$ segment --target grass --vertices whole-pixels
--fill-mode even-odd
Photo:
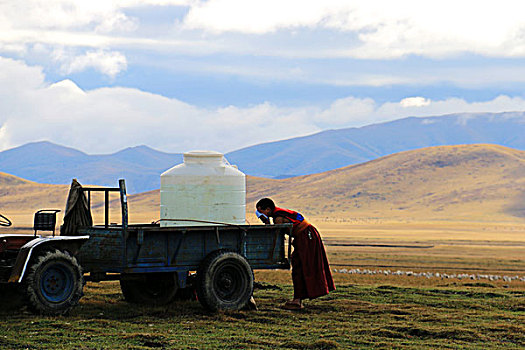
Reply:
[[[275,349],[279,348],[300,349],[397,348],[401,349],[450,348],[480,349],[495,348],[516,349],[525,347],[525,283],[516,283],[508,288],[496,283],[472,283],[457,281],[425,280],[426,285],[420,285],[418,279],[408,279],[408,285],[400,285],[398,276],[352,276],[335,273],[337,290],[329,295],[306,303],[307,309],[297,312],[282,310],[278,306],[292,294],[288,271],[256,271],[256,277],[262,286],[254,292],[260,311],[248,311],[208,313],[195,301],[174,303],[164,307],[149,307],[127,304],[123,299],[117,282],[87,283],[81,304],[66,317],[43,317],[4,308],[0,309],[0,347],[8,349],[188,349]]]
[[[357,224],[319,220],[315,223],[321,231],[332,265],[338,268],[365,267],[371,269],[379,269],[423,271],[450,273],[474,273],[508,275],[523,275],[525,271],[525,226],[521,224],[437,222],[417,223],[403,223],[399,222],[385,223]],[[333,244],[379,244],[420,246],[425,248],[352,246],[333,246]]]
[[[308,309],[298,312],[284,311],[278,307],[293,294],[289,271],[256,271],[256,277],[265,287],[254,292],[260,311],[221,312],[214,314],[206,312],[198,302],[176,302],[165,307],[147,307],[128,304],[123,299],[117,282],[87,283],[80,305],[65,317],[41,317],[13,307],[10,296],[0,296],[0,349],[320,349],[430,349],[443,348],[486,349],[490,348],[521,349],[525,348],[525,282],[479,281],[398,276],[334,274],[337,290],[326,297],[306,302]],[[442,272],[447,273],[485,273],[514,276],[525,274],[525,224],[522,220],[479,222],[475,221],[431,220],[422,214],[426,221],[396,220],[389,218],[375,218],[368,212],[362,217],[350,218],[346,216],[307,218],[319,228],[325,242],[330,262],[338,269],[346,265],[359,268]],[[63,207],[66,193],[59,200],[44,188],[40,196],[51,199],[43,205],[26,206],[13,203],[13,207],[24,208],[18,211],[4,212],[19,226],[30,226],[33,211],[42,207]],[[149,211],[132,207],[131,221],[149,222],[158,215],[158,203],[154,201]],[[330,245],[335,243],[352,244],[390,244],[432,246],[422,249]],[[111,221],[120,221],[116,204],[112,208]],[[99,223],[102,219],[102,207],[98,207],[93,211]],[[23,231],[3,228],[1,233],[19,233]],[[20,189],[18,195],[30,196],[33,192]],[[248,217],[251,222],[257,222],[251,212]]]
[[[147,307],[125,303],[117,282],[88,283],[79,306],[66,317],[41,317],[13,307],[9,296],[0,297],[0,348],[11,349],[326,349],[437,349],[489,349],[523,349],[525,345],[525,282],[423,278],[402,276],[334,274],[338,290],[325,297],[307,302],[305,311],[295,312],[282,310],[278,307],[293,294],[289,271],[256,271],[256,279],[264,287],[254,292],[260,311],[207,313],[198,302],[177,302],[164,307]],[[520,224],[441,224],[381,223],[360,225],[319,221],[318,225],[325,239],[330,262],[334,265],[352,265],[374,269],[384,266],[405,266],[400,270],[507,274],[523,276],[525,270],[524,227]],[[433,247],[422,249],[366,247],[339,247],[328,245],[334,242],[414,244]]]

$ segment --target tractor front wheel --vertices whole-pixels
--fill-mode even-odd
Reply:
[[[30,265],[27,277],[25,278],[24,285],[30,308],[35,312],[47,315],[62,315],[67,313],[72,308],[77,305],[83,294],[83,288],[84,282],[81,268],[76,259],[67,252],[58,250],[44,252]]]

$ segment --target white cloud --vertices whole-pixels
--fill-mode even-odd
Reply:
[[[15,43],[4,43],[0,42],[0,52],[13,53],[21,55],[25,54],[27,51],[27,47],[25,44]]]
[[[333,127],[340,127],[352,125],[364,125],[369,123],[377,107],[373,99],[370,98],[362,99],[351,97],[346,97],[348,98],[339,99],[335,101],[325,110],[319,112],[315,120],[317,124]]]
[[[303,111],[299,109],[281,109],[269,104],[263,104],[248,108],[231,107],[216,109],[199,108],[177,100],[133,89],[123,88],[103,88],[84,92],[71,81],[66,80],[52,85],[46,84],[40,69],[29,67],[19,62],[0,58],[0,126],[2,130],[0,146],[11,147],[35,140],[46,139],[92,152],[111,152],[130,145],[145,144],[161,149],[173,151],[208,148],[226,151],[259,142],[318,131],[318,127],[311,123],[302,123]],[[23,88],[13,88],[12,81],[29,83]]]
[[[433,65],[432,59],[413,66],[401,59],[390,62],[392,70],[379,65],[383,62],[372,61],[367,65],[366,59],[390,59],[415,55],[444,58],[454,55],[461,58],[464,53],[495,57],[525,57],[525,22],[521,19],[525,9],[525,2],[504,0],[496,4],[492,2],[456,1],[425,2],[410,0],[388,1],[354,1],[332,0],[319,1],[235,0],[114,0],[77,1],[73,0],[22,0],[0,2],[0,52],[41,64],[50,70],[65,76],[91,68],[111,78],[127,69],[129,53],[157,69],[185,56],[193,70],[169,67],[172,71],[178,69],[184,73],[226,75],[270,81],[349,86],[427,85],[441,83],[470,88],[525,82],[525,71],[521,60],[487,61],[471,65],[459,59],[449,65]],[[164,12],[166,6],[184,6],[189,12],[171,9],[178,18],[168,19]],[[330,60],[334,58],[363,58],[353,67],[354,61]],[[162,20],[158,23],[153,19],[157,14]],[[142,12],[146,19],[141,23]]]
[[[197,2],[193,0],[93,0],[87,1],[65,0],[21,0],[17,1],[0,1],[0,28],[7,29],[94,29],[102,31],[131,31],[137,29],[137,23],[136,19],[125,14],[125,9],[136,7],[159,6],[188,6]]]
[[[9,136],[7,130],[7,125],[5,124],[0,127],[0,150],[3,150],[9,148],[10,144],[10,141]]]
[[[504,0],[497,2],[462,1],[444,0],[437,2],[424,2],[415,0],[381,1],[347,1],[341,0],[307,1],[293,0],[289,1],[267,0],[252,1],[234,0],[210,0],[192,7],[184,22],[186,28],[201,29],[217,34],[225,32],[235,32],[261,35],[281,30],[295,30],[303,28],[324,29],[357,33],[363,44],[356,47],[348,46],[338,41],[338,55],[350,57],[371,58],[391,58],[411,54],[419,54],[429,56],[440,56],[468,52],[472,52],[494,56],[525,56],[524,24],[522,17],[525,7],[525,3],[518,0]]]
[[[85,1],[63,0],[49,0],[45,1],[37,0],[23,0],[21,1],[5,1],[0,3],[0,11],[3,15],[3,27],[14,29],[76,29],[83,28],[87,26],[102,28],[109,30],[129,30],[135,28],[134,23],[134,19],[128,17],[122,12],[122,8],[129,4],[138,2],[122,1],[115,1],[95,0]]]
[[[430,101],[430,103],[422,106],[413,106],[409,107],[403,106],[399,103],[386,103],[378,107],[375,113],[380,119],[387,118],[390,116],[397,118],[404,116],[414,116],[418,117],[442,115],[456,113],[493,113],[517,111],[525,111],[525,100],[518,97],[512,97],[501,95],[492,100],[480,102],[468,102],[462,99],[456,98],[451,98],[439,101]]]
[[[425,97],[408,97],[400,101],[400,105],[403,107],[421,107],[430,105],[431,101],[428,99],[423,98]]]
[[[55,50],[54,55],[56,61],[60,62],[62,71],[67,74],[83,71],[88,68],[93,68],[106,75],[114,77],[119,73],[127,69],[127,60],[125,56],[119,52],[113,51],[110,52],[101,50],[93,51],[87,51],[85,54],[76,56],[66,53],[62,50]]]
[[[188,0],[118,0],[114,1],[98,0],[86,1],[64,0],[23,0],[0,2],[0,43],[6,45],[40,43],[60,45],[100,47],[101,44],[122,47],[136,46],[148,38],[150,45],[147,49],[179,51],[194,50],[194,41],[204,41],[209,45],[199,45],[201,53],[221,52],[291,57],[341,57],[387,59],[411,55],[421,55],[429,57],[442,57],[461,54],[466,52],[495,57],[525,57],[525,24],[522,18],[525,11],[525,2],[518,0],[501,0],[497,2],[461,1],[446,0],[430,2],[411,0],[385,1],[358,1],[336,0],[312,1],[290,0],[210,0],[206,1]],[[143,33],[138,19],[127,14],[126,10],[132,8],[155,8],[161,13],[164,6],[185,6],[190,10],[182,20],[173,21],[175,27],[169,33],[163,25]],[[314,41],[307,35],[295,41],[288,36],[303,33],[317,32],[323,39]],[[261,36],[277,34],[269,45],[261,45]],[[333,33],[338,33],[337,40],[333,40]]]
[[[130,43],[137,45],[144,44],[147,38],[137,33],[139,26],[138,19],[126,14],[125,9],[132,8],[154,6],[180,6],[195,2],[190,0],[117,0],[113,1],[99,0],[82,1],[70,0],[21,0],[19,1],[0,1],[0,50],[5,52],[16,50],[20,52],[29,45],[40,44],[52,45],[57,47],[92,48],[109,50],[114,45],[126,45]],[[157,40],[158,48],[170,43],[162,40],[162,44]],[[166,34],[156,32],[153,37],[161,36],[165,38]],[[156,41],[150,40],[150,44]]]
[[[401,101],[378,104],[371,99],[362,99],[351,97],[336,100],[328,108],[308,107],[285,108],[266,103],[244,108],[233,106],[209,109],[201,108],[173,99],[129,88],[103,88],[84,92],[73,81],[65,80],[51,85],[46,83],[41,68],[28,66],[18,61],[0,58],[0,149],[5,149],[33,141],[44,139],[81,149],[90,153],[107,153],[138,144],[146,144],[165,151],[178,152],[194,149],[211,149],[221,151],[228,151],[263,142],[299,136],[330,128],[355,127],[410,116],[428,116],[464,112],[497,112],[525,110],[525,99],[502,96],[490,101],[469,103],[461,99],[452,99],[433,101],[420,97],[426,103],[413,103],[409,106]]]

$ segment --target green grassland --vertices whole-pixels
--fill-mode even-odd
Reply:
[[[178,302],[162,307],[151,307],[129,304],[124,301],[117,282],[87,283],[80,305],[65,317],[42,317],[14,308],[4,296],[0,313],[0,348],[11,349],[275,349],[347,349],[351,348],[420,349],[450,348],[479,349],[499,348],[504,349],[519,349],[525,347],[525,283],[517,282],[507,285],[499,283],[431,280],[411,278],[402,279],[398,276],[354,276],[336,273],[337,290],[329,295],[306,303],[306,309],[299,311],[285,311],[278,306],[292,294],[289,271],[256,271],[256,278],[259,282],[254,294],[259,307],[258,311],[207,313],[197,301]]]
[[[279,306],[292,295],[290,271],[255,271],[257,286],[254,295],[259,307],[258,311],[208,313],[197,301],[178,301],[163,307],[153,307],[130,304],[124,301],[118,282],[87,283],[80,304],[66,317],[41,317],[14,306],[12,295],[0,296],[0,349],[7,349],[376,349],[525,349],[525,281],[464,280],[376,274],[369,275],[334,273],[337,290],[329,295],[306,303],[306,309],[301,311],[285,311]],[[441,227],[424,225],[419,232],[415,226],[398,225],[357,227],[346,223],[334,224],[320,222],[329,259],[333,269],[360,267],[375,270],[388,268],[392,270],[430,271],[452,273],[488,273],[524,276],[525,267],[523,229],[522,225],[505,227],[475,226],[467,230],[457,225]],[[332,243],[385,243],[421,245],[429,248],[414,249],[401,247],[336,246]],[[488,241],[482,232],[493,235],[492,230],[499,231],[498,240]]]
[[[255,271],[258,288],[253,292],[260,310],[254,311],[208,313],[197,301],[178,302],[162,307],[152,307],[129,304],[124,301],[118,282],[87,283],[80,304],[66,317],[45,317],[34,315],[12,304],[13,296],[0,296],[0,349],[376,349],[525,349],[525,281],[468,280],[389,275],[366,275],[334,273],[337,290],[329,295],[306,303],[306,309],[301,311],[287,311],[278,307],[292,295],[290,271]],[[444,272],[449,273],[485,273],[523,277],[525,272],[524,225],[455,225],[370,224],[362,226],[346,223],[319,222],[332,268],[338,270],[344,267],[379,269]],[[398,247],[374,247],[367,244],[385,244],[402,245]],[[339,243],[357,243],[365,246],[335,246]],[[425,248],[405,248],[405,244],[425,246]]]

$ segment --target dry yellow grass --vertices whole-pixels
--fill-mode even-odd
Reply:
[[[463,145],[434,147],[399,153],[369,162],[318,174],[281,180],[253,179],[248,180],[248,205],[252,206],[257,199],[266,196],[273,197],[281,206],[296,208],[309,216],[342,219],[353,221],[430,221],[440,220],[498,222],[504,221],[525,223],[525,152],[494,145]]]
[[[319,229],[323,237],[331,263],[335,266],[362,267],[377,269],[387,267],[393,270],[433,271],[451,273],[460,271],[465,272],[492,273],[525,275],[525,224],[470,222],[429,222],[407,223],[399,222],[357,223],[311,220]],[[398,245],[402,247],[371,247],[365,245]],[[350,246],[333,246],[333,244],[350,244]],[[426,248],[407,248],[401,246],[413,246]]]
[[[451,221],[435,222],[377,222],[361,223],[326,221],[314,218],[309,221],[316,224],[326,238],[335,239],[345,238],[349,240],[366,241],[370,240],[387,242],[392,241],[401,242],[405,241],[416,242],[437,242],[460,241],[474,241],[481,242],[486,241],[497,242],[521,242],[525,240],[525,224],[519,223],[458,222]]]
[[[27,226],[31,224],[33,219],[33,214],[38,210],[46,208],[54,208],[64,210],[66,200],[69,186],[67,185],[53,185],[41,184],[26,180],[4,173],[0,173],[0,213],[10,218],[13,223],[22,226]]]

